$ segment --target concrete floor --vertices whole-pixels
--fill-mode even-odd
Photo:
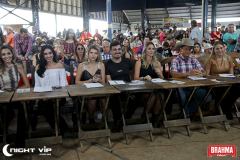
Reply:
[[[33,160],[40,160],[44,159],[49,160],[118,160],[122,159],[133,160],[205,160],[208,159],[207,154],[207,148],[211,145],[221,144],[236,145],[238,158],[234,159],[240,159],[240,124],[233,111],[234,119],[228,122],[229,126],[229,132],[225,131],[222,123],[207,124],[208,134],[204,134],[203,128],[201,122],[198,120],[193,122],[190,126],[192,137],[187,136],[187,132],[185,127],[175,127],[170,129],[172,134],[172,139],[168,139],[166,129],[163,128],[162,124],[160,128],[154,128],[153,134],[154,138],[154,142],[150,141],[149,133],[145,132],[129,134],[129,139],[130,145],[126,144],[124,133],[112,133],[111,138],[112,149],[108,148],[107,138],[90,139],[84,142],[84,153],[82,153],[78,139],[76,138],[76,134],[68,133],[63,138],[63,143],[59,146],[61,155],[59,159],[56,156],[56,145],[46,146],[52,148],[51,156],[40,156],[39,152],[33,153]],[[9,160],[24,160],[29,158],[27,154],[18,154],[6,159]],[[46,127],[50,127],[45,121],[43,117],[39,116],[39,122],[37,128]],[[63,114],[64,117],[69,125],[72,125],[70,114]],[[213,157],[210,159],[217,160],[222,159],[224,160],[233,159],[232,157]],[[8,129],[15,130],[16,124],[15,120]],[[137,109],[135,116],[141,116],[142,109]],[[112,117],[110,110],[109,112],[109,118]],[[0,159],[3,159],[1,154]],[[111,124],[112,119],[109,120]]]

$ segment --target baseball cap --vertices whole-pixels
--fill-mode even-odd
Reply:
[[[213,48],[213,46],[209,43],[208,43],[204,45],[204,51],[206,49]]]
[[[3,29],[8,29],[12,31],[13,31],[13,28],[9,26],[10,27],[6,27]]]

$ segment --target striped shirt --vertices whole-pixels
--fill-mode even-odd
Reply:
[[[65,52],[63,53],[68,54],[74,54],[75,52],[75,48],[78,43],[77,41],[73,43],[68,43],[65,41],[64,41],[61,43],[65,46],[64,47]]]
[[[29,55],[32,49],[32,37],[29,35],[24,39],[23,40],[20,38],[20,34],[19,33],[15,35],[14,38],[14,49],[16,54],[19,55],[20,52],[26,53],[27,57]]]
[[[191,56],[189,56],[187,60],[181,55],[178,56],[172,60],[171,65],[170,71],[172,72],[174,71],[180,73],[188,73],[192,71],[193,69],[198,68],[199,70],[203,70],[203,69],[199,61],[195,58]]]

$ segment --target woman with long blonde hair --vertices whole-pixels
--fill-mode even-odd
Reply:
[[[102,63],[100,50],[98,46],[94,44],[93,43],[90,47],[89,45],[87,56],[87,60],[79,65],[77,71],[75,83],[77,84],[92,83],[105,83],[105,68],[103,63]],[[89,119],[89,123],[91,124],[95,123],[94,118],[94,113],[96,109],[97,98],[95,97],[93,98],[88,98],[88,105]]]
[[[151,42],[147,42],[144,46],[144,48],[142,54],[142,59],[137,62],[136,63],[135,67],[134,80],[146,80],[151,81],[153,77],[154,78],[159,78],[163,79],[164,78],[162,73],[161,64],[161,63],[157,61],[156,54],[156,49],[153,43]],[[160,100],[158,94],[154,94],[152,98],[148,109],[147,110],[149,113],[155,103],[155,107],[153,110],[152,118],[152,122],[154,125],[157,118],[161,109],[161,105]],[[164,98],[164,94],[163,92],[161,93],[162,99]]]

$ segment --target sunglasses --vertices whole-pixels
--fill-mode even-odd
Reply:
[[[84,48],[76,48],[79,50],[84,50]]]

